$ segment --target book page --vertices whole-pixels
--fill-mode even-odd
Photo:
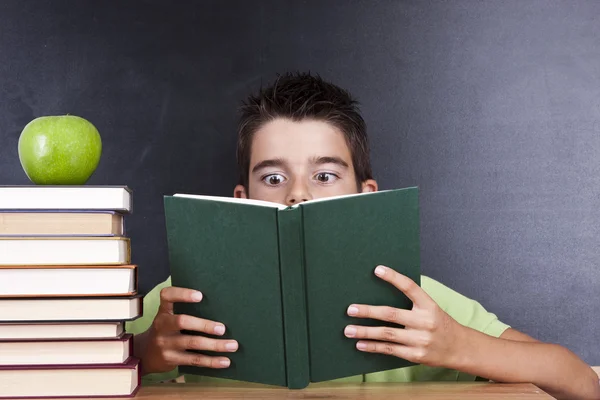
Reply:
[[[201,195],[183,194],[177,193],[172,196],[175,197],[180,197],[204,200],[216,201],[234,203],[254,205],[266,207],[271,207],[275,208],[284,209],[288,207],[285,205],[272,202],[258,200],[248,199],[243,199],[230,197],[210,196]]]
[[[277,203],[266,201],[250,199],[242,199],[230,197],[210,196],[203,195],[183,194],[177,193],[172,196],[176,197],[183,197],[197,199],[216,201],[253,205],[277,208],[280,209],[295,208],[304,203],[310,203],[328,201],[334,201],[340,199],[359,196],[370,195],[392,191],[393,190],[382,190],[374,192],[365,192],[334,196],[315,199],[289,206]],[[395,190],[404,190],[402,189],[392,189]]]
[[[365,192],[349,194],[345,195],[341,195],[329,197],[320,198],[308,201],[308,203],[322,202],[327,201],[333,201],[335,200],[347,198],[368,195],[373,195],[373,194],[389,192],[391,190],[379,190],[381,191],[371,192]],[[303,203],[299,203],[299,204],[293,206],[293,207],[297,207],[298,205]]]

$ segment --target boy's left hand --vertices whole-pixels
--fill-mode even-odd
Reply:
[[[380,327],[372,327],[349,325],[345,328],[344,335],[350,338],[367,340],[359,340],[356,345],[357,349],[362,351],[379,353],[396,356],[417,363],[432,366],[452,367],[458,360],[460,354],[459,345],[462,326],[441,309],[429,295],[411,279],[387,267],[380,266],[375,269],[375,274],[401,291],[414,303],[411,311],[384,306],[374,306],[355,304],[348,307],[347,314],[353,317],[374,319],[396,323],[404,326],[404,328]]]

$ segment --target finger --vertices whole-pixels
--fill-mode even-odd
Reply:
[[[178,335],[174,340],[175,347],[179,350],[202,350],[216,352],[233,352],[237,351],[238,347],[237,341],[233,340],[215,339],[197,335]]]
[[[184,314],[179,314],[175,315],[168,315],[160,319],[159,331],[164,332],[168,331],[172,332],[185,330],[221,336],[225,333],[226,329],[222,323],[204,319]]]
[[[169,362],[175,365],[182,365],[220,369],[230,367],[230,359],[226,357],[216,356],[209,356],[202,354],[198,354],[190,352],[179,351],[169,353],[168,358]]]
[[[202,300],[203,296],[201,292],[192,289],[176,287],[166,287],[161,290],[160,295],[160,301],[159,312],[173,313],[173,303],[178,302],[198,302]]]
[[[386,342],[370,341],[366,341],[362,340],[357,342],[356,347],[359,350],[364,352],[385,354],[401,358],[414,362],[418,362],[417,360],[415,348],[403,345]]]
[[[417,346],[420,341],[416,330],[409,331],[402,329],[387,327],[369,327],[350,325],[345,328],[344,332],[345,336],[351,338],[376,340],[407,345],[410,346]]]
[[[390,268],[383,266],[378,266],[375,270],[375,274],[382,279],[395,286],[399,290],[403,292],[413,303],[422,306],[430,305],[434,302],[425,291],[411,279],[406,276],[401,274]]]
[[[353,304],[348,307],[347,314],[352,317],[373,319],[395,323],[397,324],[415,328],[419,327],[419,323],[414,312],[410,310],[405,310],[387,306],[376,306],[357,304]]]

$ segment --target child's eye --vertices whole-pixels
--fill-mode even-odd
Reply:
[[[263,182],[270,186],[276,186],[284,182],[285,181],[285,177],[283,175],[279,174],[270,174],[262,178]]]
[[[324,172],[320,173],[318,173],[315,177],[315,179],[321,183],[331,183],[335,182],[339,178],[336,174]]]

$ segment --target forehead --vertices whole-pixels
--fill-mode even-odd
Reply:
[[[326,122],[313,120],[293,121],[285,119],[276,119],[265,124],[255,133],[252,141],[250,163],[255,164],[263,160],[281,158],[294,162],[301,162],[316,156],[340,157],[351,166],[351,154],[343,133],[334,126]]]

